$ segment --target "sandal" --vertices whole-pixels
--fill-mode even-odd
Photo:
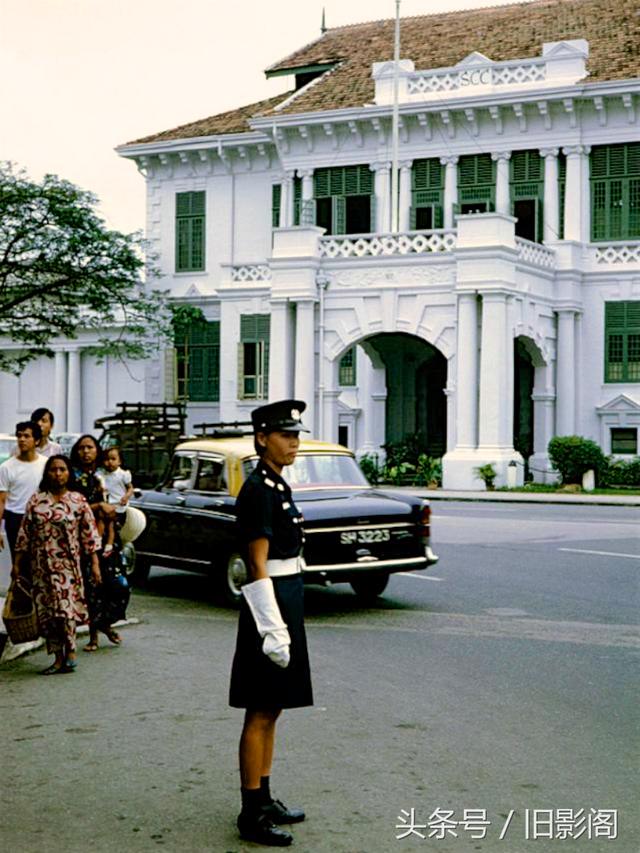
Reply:
[[[64,664],[56,667],[55,663],[49,666],[43,670],[41,670],[41,675],[50,675],[65,673]]]
[[[91,642],[89,643],[83,647],[83,651],[86,652],[93,652],[97,651],[99,647],[97,642]]]
[[[111,643],[117,646],[122,644],[122,639],[120,635],[116,632],[112,630],[108,630],[110,631],[105,632],[108,639]]]

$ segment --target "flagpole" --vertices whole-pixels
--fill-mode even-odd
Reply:
[[[398,100],[399,96],[399,68],[400,46],[400,0],[395,0],[396,9],[394,43],[394,74],[392,124],[392,160],[391,183],[391,233],[397,233],[399,229],[399,183],[398,160],[399,114]]]

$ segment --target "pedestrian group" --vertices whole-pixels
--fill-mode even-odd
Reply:
[[[68,458],[49,436],[54,423],[53,412],[43,407],[32,412],[31,420],[16,424],[17,452],[0,465],[0,518],[4,525],[12,562],[11,578],[30,590],[41,637],[45,637],[48,653],[54,656],[53,663],[42,671],[45,675],[72,673],[76,667],[76,630],[78,625],[89,622],[89,641],[83,649],[89,652],[97,651],[100,631],[115,645],[120,645],[121,637],[112,627],[114,622],[124,618],[129,589],[118,564],[119,556],[114,550],[118,523],[133,492],[130,473],[122,468],[121,454],[116,447],[103,452],[93,435],[83,435],[75,443]],[[100,463],[106,466],[105,477],[99,470]],[[4,548],[4,536],[0,532],[0,549]]]

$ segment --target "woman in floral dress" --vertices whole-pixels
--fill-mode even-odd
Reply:
[[[97,469],[101,460],[102,452],[97,440],[88,433],[80,437],[71,449],[70,458],[76,488],[86,499],[93,513],[101,539],[104,531],[104,517],[115,518],[116,505],[109,505],[106,500],[103,481],[97,473]],[[89,616],[89,626],[90,630],[89,641],[84,647],[84,652],[95,652],[99,645],[99,632],[104,633],[113,645],[120,645],[122,641],[121,637],[111,626],[112,610],[108,596],[107,584],[97,583],[85,564],[83,568]],[[106,572],[109,566],[103,566]]]
[[[46,675],[72,672],[76,665],[76,625],[87,621],[88,614],[84,591],[81,563],[85,556],[89,558],[94,582],[100,583],[100,572],[97,552],[102,543],[89,504],[81,494],[71,490],[74,486],[70,461],[60,454],[47,459],[40,488],[28,501],[16,544],[16,554],[13,569],[14,576],[30,570],[34,602],[41,632],[47,643],[47,651],[55,656],[53,664],[42,671]]]

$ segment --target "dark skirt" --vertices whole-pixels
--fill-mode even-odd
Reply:
[[[243,596],[241,601],[236,649],[232,667],[229,702],[232,707],[260,710],[302,707],[312,705],[313,701],[306,636],[304,625],[303,577],[299,574],[273,578],[274,589],[283,619],[287,625],[291,640],[289,667],[283,668],[272,662],[262,651],[263,640],[258,634],[253,617]]]

